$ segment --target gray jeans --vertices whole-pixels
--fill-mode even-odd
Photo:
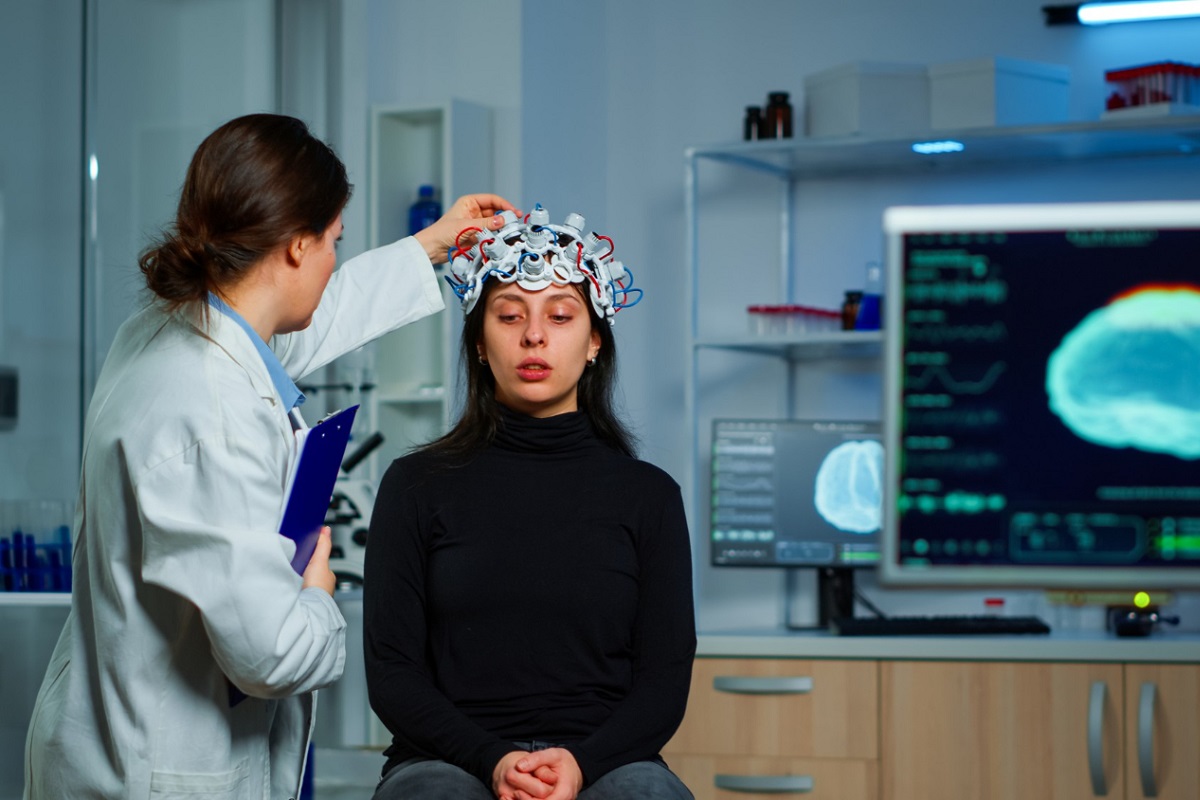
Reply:
[[[474,776],[458,767],[442,761],[414,758],[398,764],[385,775],[375,791],[373,800],[495,800],[492,790]],[[577,800],[693,800],[693,796],[683,783],[660,761],[640,761],[614,769],[580,792]]]

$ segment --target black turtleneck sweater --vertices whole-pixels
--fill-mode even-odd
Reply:
[[[538,740],[567,746],[589,783],[623,764],[655,757],[675,731],[685,710],[695,645],[689,540],[679,486],[661,469],[618,453],[598,440],[582,412],[537,419],[504,410],[495,442],[464,465],[450,466],[438,455],[423,451],[395,460],[384,476],[371,520],[366,558],[364,593],[366,671],[372,708],[394,736],[384,770],[413,755],[441,759],[472,772],[490,789],[494,765],[520,741]]]

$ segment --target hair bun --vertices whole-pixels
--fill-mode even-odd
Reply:
[[[172,303],[180,303],[204,298],[209,289],[209,277],[207,265],[211,257],[208,252],[211,246],[191,237],[176,234],[167,236],[146,251],[139,261],[139,266],[145,277],[148,288],[156,295]]]

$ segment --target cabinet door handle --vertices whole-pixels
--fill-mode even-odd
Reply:
[[[1091,687],[1089,702],[1087,740],[1089,769],[1093,794],[1102,797],[1107,795],[1103,747],[1104,743],[1104,711],[1107,699],[1107,684],[1103,681],[1095,681]]]
[[[1138,718],[1138,757],[1142,794],[1146,797],[1158,797],[1154,771],[1154,731],[1157,688],[1155,683],[1147,682],[1142,684],[1140,692]]]
[[[779,775],[756,776],[752,775],[725,775],[717,774],[714,779],[715,788],[738,792],[757,794],[806,793],[813,790],[815,781],[809,776]]]
[[[753,677],[720,676],[713,678],[713,688],[718,691],[737,694],[806,694],[811,692],[813,688],[813,679],[809,677]]]

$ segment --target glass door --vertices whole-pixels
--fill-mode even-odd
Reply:
[[[78,485],[83,414],[98,372],[119,325],[145,299],[136,262],[139,251],[172,216],[190,156],[205,134],[231,117],[278,107],[278,0],[40,0],[36,2],[0,2],[0,75],[0,156],[0,581],[0,629],[9,633],[0,664],[0,800],[21,797],[25,732],[36,692],[70,604],[65,592],[23,591],[13,583],[13,538],[17,529],[53,536],[71,519]]]

